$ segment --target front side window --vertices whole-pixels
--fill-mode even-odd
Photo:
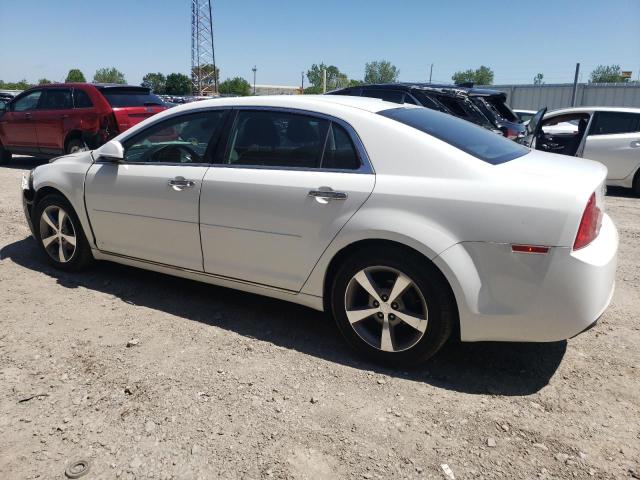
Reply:
[[[407,125],[441,140],[487,163],[494,164],[504,163],[529,153],[529,149],[479,126],[450,115],[424,108],[401,107],[381,111],[379,114]]]
[[[258,111],[240,110],[238,114],[231,132],[225,163],[230,165],[247,166],[258,166],[291,168],[319,168],[329,122],[326,120],[306,115],[285,112],[257,110]]]
[[[39,104],[39,110],[52,110],[71,109],[72,107],[71,89],[45,89]]]
[[[152,126],[124,142],[124,161],[131,163],[172,163],[187,164],[208,163],[207,148],[210,142],[222,128],[225,116],[227,112],[222,110],[201,112],[172,118]]]
[[[42,93],[42,90],[37,90],[32,92],[31,92],[20,98],[15,101],[12,105],[12,111],[20,112],[24,111],[33,110],[37,108],[40,97]]]
[[[590,134],[593,135],[616,134],[640,132],[640,114],[624,112],[595,112],[594,125],[591,130]]]

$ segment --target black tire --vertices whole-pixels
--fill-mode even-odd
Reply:
[[[12,153],[8,151],[4,148],[2,144],[0,144],[0,165],[10,163],[12,159]]]
[[[78,217],[73,208],[66,198],[58,194],[48,194],[38,201],[33,212],[33,222],[35,237],[41,250],[50,264],[58,269],[66,271],[81,271],[94,262],[90,246],[87,240]],[[76,243],[73,249],[73,253],[69,253],[72,246],[67,240],[58,238],[51,243],[48,250],[44,245],[43,234],[48,238],[55,236],[55,230],[48,226],[43,218],[44,210],[55,211],[56,208],[64,210],[67,218],[63,222],[62,232],[67,234],[66,238],[74,237]],[[52,249],[59,248],[59,242],[63,242],[63,256],[68,256],[64,262],[53,257]],[[47,228],[47,232],[42,231]]]
[[[81,151],[85,151],[88,150],[87,146],[83,140],[79,138],[73,138],[67,142],[66,148],[65,150],[67,154],[74,153]]]
[[[640,168],[636,173],[634,177],[632,188],[632,190],[635,195],[640,197]]]
[[[418,253],[408,249],[398,248],[365,248],[350,256],[337,271],[332,286],[330,299],[332,312],[338,327],[347,342],[357,351],[375,362],[398,367],[410,368],[417,367],[435,354],[450,337],[458,320],[454,297],[446,280],[440,271],[424,257]],[[375,269],[379,267],[383,269],[387,268],[403,273],[413,284],[408,288],[415,294],[417,289],[425,302],[428,313],[426,327],[421,338],[407,348],[400,351],[383,351],[381,347],[375,348],[362,337],[350,323],[346,311],[346,297],[350,282],[357,273],[365,269]],[[375,315],[366,318],[366,322],[375,326],[375,322],[383,322]],[[374,298],[368,294],[369,302]],[[383,296],[382,300],[393,300]]]

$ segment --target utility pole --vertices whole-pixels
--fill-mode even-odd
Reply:
[[[255,97],[256,93],[256,73],[257,69],[255,65],[254,66],[252,69],[253,75],[253,94]]]
[[[430,66],[429,83],[433,82],[432,81],[433,64],[432,62]]]
[[[304,94],[304,72],[305,71],[301,72],[301,94]]]
[[[326,69],[323,69],[322,85],[322,89],[323,93],[326,93],[327,85],[327,73]]]
[[[577,89],[578,81],[580,70],[580,63],[577,63],[576,66],[574,79],[572,93],[572,97],[571,106],[575,108],[577,96]]]

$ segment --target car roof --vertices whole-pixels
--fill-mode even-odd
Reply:
[[[640,113],[640,108],[618,107],[594,106],[586,106],[584,107],[576,107],[564,108],[551,111],[546,114],[548,115],[552,114],[554,115],[558,114],[579,113],[586,112],[584,113],[593,112],[610,112],[633,113]]]
[[[30,88],[29,90],[35,88],[58,88],[91,87],[95,87],[99,89],[114,88],[125,88],[129,89],[150,90],[149,88],[138,85],[117,84],[111,83],[101,83],[79,82],[62,82],[58,83],[51,83],[39,85]]]
[[[399,82],[395,83],[388,83],[370,84],[348,87],[348,89],[365,88],[387,89],[404,90],[408,91],[414,89],[429,91],[448,94],[455,93],[466,93],[472,96],[482,96],[505,95],[502,91],[490,89],[485,89],[460,85],[446,84],[420,83],[416,82]]]

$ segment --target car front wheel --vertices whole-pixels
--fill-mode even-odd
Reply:
[[[350,257],[338,271],[333,284],[331,302],[334,317],[341,332],[350,345],[374,361],[397,366],[410,367],[418,366],[436,353],[451,335],[456,317],[456,311],[452,295],[445,279],[437,269],[418,253],[408,250],[391,248],[387,249],[365,249]]]
[[[53,266],[62,270],[77,271],[83,269],[91,263],[93,259],[89,245],[84,234],[78,218],[68,201],[60,195],[52,194],[44,197],[36,205],[33,220],[35,235],[40,247],[46,255],[48,260]]]

